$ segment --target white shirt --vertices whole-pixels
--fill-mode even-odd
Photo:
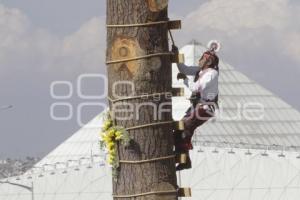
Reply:
[[[200,92],[201,96],[201,100],[205,101],[210,100],[214,100],[217,96],[219,92],[218,87],[218,81],[219,75],[218,71],[210,68],[206,69],[199,72],[199,77],[198,81],[194,82],[188,79],[188,78],[184,80],[184,84],[193,92]]]

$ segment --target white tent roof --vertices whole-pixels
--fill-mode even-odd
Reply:
[[[102,158],[102,161],[105,155],[104,152],[100,152],[99,138],[101,130],[102,124],[102,116],[101,114],[97,116],[86,125],[79,130],[72,136],[64,142],[51,152],[43,159],[36,166],[41,167],[46,164],[54,164],[58,162],[65,162],[69,160],[81,160],[79,159],[85,160],[97,158]]]
[[[234,200],[247,199],[251,200],[278,199],[296,200],[300,195],[300,160],[294,146],[300,146],[300,114],[290,106],[224,62],[220,62],[220,100],[226,114],[230,114],[236,109],[238,104],[254,101],[262,103],[265,107],[266,113],[264,119],[253,122],[242,119],[237,121],[233,120],[222,120],[218,118],[209,122],[198,130],[195,140],[195,150],[192,151],[193,169],[181,173],[179,182],[182,187],[192,187],[193,197],[186,199],[196,200],[203,199],[220,200],[227,199]],[[105,153],[99,150],[99,133],[102,122],[100,114],[84,127],[50,153],[31,171],[18,178],[14,177],[8,181],[30,186],[33,182],[35,200],[67,200],[72,199],[81,200],[94,200],[98,199],[111,200],[111,172],[104,162]],[[0,199],[11,200],[24,200],[31,199],[31,193],[22,188],[7,184],[0,184]],[[199,44],[194,42],[180,49],[185,55],[187,70],[193,72],[198,59],[205,49]],[[190,93],[186,87],[186,97],[177,97],[173,99],[174,108],[173,115],[174,119],[180,119],[189,105],[187,98]],[[176,80],[178,70],[176,65],[173,65],[173,87],[184,87],[183,83]]]

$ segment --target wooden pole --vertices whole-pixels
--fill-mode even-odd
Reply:
[[[172,92],[172,81],[171,56],[162,53],[169,53],[168,34],[168,23],[163,23],[168,20],[168,0],[107,0],[107,24],[111,26],[107,26],[107,61],[124,61],[107,64],[108,72],[109,97],[113,99],[118,99],[130,96],[139,96],[145,94]],[[120,163],[119,174],[113,184],[114,199],[137,200],[177,200],[177,193],[167,191],[176,191],[177,185],[175,166],[175,159],[171,158],[159,160],[154,160],[157,158],[167,157],[174,154],[173,149],[174,144],[172,133],[172,124],[168,123],[161,125],[155,125],[147,127],[135,129],[129,131],[130,137],[133,139],[131,145],[127,148],[121,145],[118,145],[119,160],[132,161],[150,160],[149,162],[133,163]],[[152,123],[172,121],[172,115],[171,96],[167,95],[150,96],[146,98],[140,98],[124,100],[114,103],[110,101],[110,110],[113,111],[116,125],[128,128]],[[136,197],[126,197],[126,195],[140,195]],[[154,54],[160,56],[150,56]],[[130,58],[139,58],[133,60]]]

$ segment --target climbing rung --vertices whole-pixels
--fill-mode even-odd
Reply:
[[[178,197],[192,197],[192,193],[191,188],[179,188],[178,191]]]
[[[184,54],[173,54],[175,55],[171,56],[172,63],[184,63],[185,61]]]
[[[177,29],[181,29],[182,25],[181,27],[181,20],[171,20],[173,21],[169,21],[168,24],[168,29],[170,30],[174,29],[172,30]]]
[[[185,61],[185,59],[184,54],[180,54],[178,55],[179,59],[178,57],[178,63],[184,63]]]
[[[177,130],[184,131],[185,126],[184,128],[184,122],[182,121],[177,121],[177,123],[176,121],[174,125],[176,126],[174,128]]]
[[[176,163],[181,164],[186,164],[188,159],[188,158],[187,154],[180,154],[176,155]]]
[[[184,88],[172,88],[172,95],[175,96],[184,96],[184,90],[185,92]]]

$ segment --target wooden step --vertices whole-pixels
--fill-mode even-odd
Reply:
[[[174,122],[174,129],[177,130],[184,131],[185,126],[184,128],[184,122],[182,121],[176,121],[178,122]]]
[[[182,20],[170,20],[168,23],[168,29],[170,30],[181,29],[182,26],[181,21]]]
[[[191,188],[179,188],[178,191],[178,197],[192,197],[192,193]]]
[[[180,154],[176,155],[176,163],[179,164],[186,164],[188,160],[188,155],[186,154]]]
[[[172,63],[184,63],[185,61],[185,59],[184,54],[175,54],[171,56],[171,59]]]
[[[172,88],[172,96],[184,96],[185,89],[183,88]]]

